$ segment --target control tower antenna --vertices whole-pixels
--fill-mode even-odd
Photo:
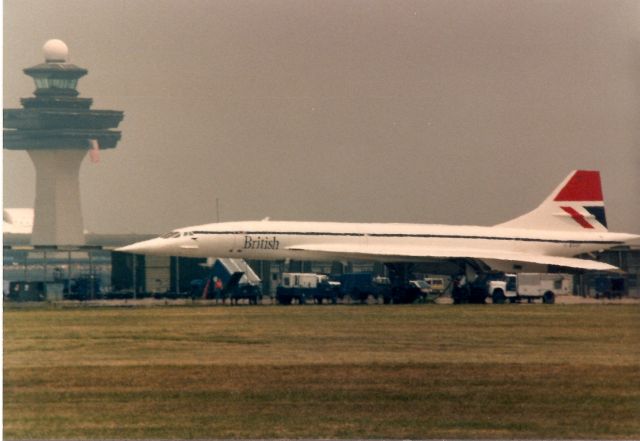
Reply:
[[[101,150],[115,148],[122,134],[114,130],[123,118],[123,112],[111,110],[90,110],[92,98],[79,98],[76,88],[78,79],[87,74],[87,70],[68,62],[68,47],[60,40],[54,39],[46,42],[43,47],[45,62],[23,70],[25,74],[33,78],[36,86],[34,96],[21,99],[22,109],[4,109],[4,148],[12,150],[26,150],[35,166],[36,176],[36,192],[34,208],[34,223],[31,241],[33,245],[83,245],[85,241],[80,198],[79,173],[81,163],[88,150],[97,145]]]

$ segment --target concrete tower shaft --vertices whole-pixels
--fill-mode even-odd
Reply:
[[[80,192],[79,173],[81,163],[86,154],[86,150],[74,149],[61,149],[57,150],[27,150],[36,170],[36,187],[34,224],[31,241],[33,245],[80,245],[85,244]]]

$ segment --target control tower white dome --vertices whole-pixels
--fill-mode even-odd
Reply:
[[[46,62],[50,62],[55,63],[55,62],[62,63],[66,62],[68,57],[68,48],[66,44],[62,41],[58,39],[49,39],[43,46],[43,50]]]

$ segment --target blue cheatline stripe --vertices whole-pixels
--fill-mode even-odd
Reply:
[[[193,232],[194,234],[211,235],[270,235],[293,236],[306,236],[347,237],[376,237],[399,238],[431,238],[454,239],[488,240],[507,241],[537,242],[552,243],[583,244],[617,245],[621,245],[625,242],[613,241],[564,240],[510,237],[482,236],[450,235],[426,234],[385,233],[366,233],[346,232],[342,233],[330,232],[307,232],[263,231],[207,231],[199,230]]]

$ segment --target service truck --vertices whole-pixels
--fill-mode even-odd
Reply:
[[[340,293],[343,303],[350,303],[354,302],[367,303],[370,297],[374,299],[379,303],[389,304],[412,303],[421,298],[422,294],[421,288],[410,282],[394,286],[388,277],[375,276],[371,273],[363,272],[361,273],[348,273],[340,275]]]
[[[370,295],[380,302],[388,303],[391,296],[391,284],[388,278],[380,277],[374,277],[372,273],[366,272],[361,272],[357,273],[347,273],[340,275],[339,279],[340,283],[340,297],[344,303],[359,302],[366,303]]]
[[[495,304],[502,304],[508,301],[512,303],[526,300],[530,303],[537,299],[541,299],[543,303],[550,304],[554,304],[556,295],[570,295],[573,291],[573,276],[569,274],[555,273],[521,273],[517,274],[505,274],[504,280],[493,280],[488,283],[488,293]]]
[[[321,304],[325,298],[333,304],[337,303],[339,283],[329,281],[328,275],[311,273],[283,273],[281,284],[277,287],[276,294],[276,299],[278,303],[285,305],[289,305],[295,300],[300,304],[304,304],[308,301],[314,301]]]
[[[431,293],[439,295],[444,294],[448,287],[449,283],[445,283],[445,277],[439,277],[434,276],[430,277],[425,277],[424,280],[429,286]]]
[[[627,288],[626,279],[620,276],[607,274],[600,274],[595,277],[593,283],[595,290],[595,298],[598,299],[602,297],[609,299],[614,298],[622,298],[623,295],[626,295]]]

